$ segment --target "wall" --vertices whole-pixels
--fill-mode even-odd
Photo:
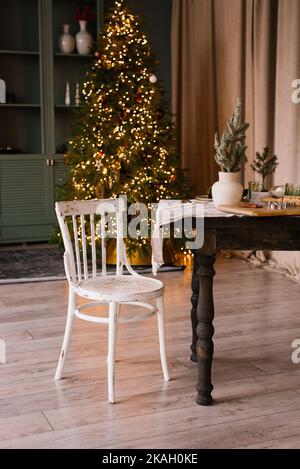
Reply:
[[[172,0],[128,0],[127,2],[134,12],[140,16],[144,22],[145,30],[150,40],[153,52],[160,62],[159,71],[159,77],[164,83],[167,96],[171,101],[171,26]],[[105,11],[108,11],[110,7],[114,4],[114,0],[105,0]]]

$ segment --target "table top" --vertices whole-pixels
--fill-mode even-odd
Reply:
[[[214,218],[205,218],[204,223],[204,235],[205,239],[212,235],[215,239],[216,249],[243,250],[300,251],[300,217],[289,216],[279,217],[251,217],[247,216],[239,217],[234,216],[227,218],[218,217]]]
[[[255,228],[260,229],[260,228],[285,230],[286,229],[293,229],[300,230],[300,216],[293,216],[261,217],[239,216],[233,216],[231,217],[205,217],[205,227],[218,228],[238,228],[242,227]]]

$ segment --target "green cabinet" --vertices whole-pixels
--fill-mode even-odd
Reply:
[[[51,173],[43,155],[2,155],[0,161],[0,234],[1,242],[14,242],[37,241],[48,239],[53,223],[51,188]]]
[[[0,243],[11,243],[49,240],[55,221],[54,205],[58,187],[66,181],[67,172],[61,148],[69,139],[74,116],[76,83],[82,84],[88,67],[93,59],[92,55],[83,57],[76,53],[63,55],[58,48],[58,40],[62,30],[62,25],[66,23],[71,24],[71,32],[74,36],[79,28],[73,16],[77,6],[91,5],[97,14],[96,19],[87,26],[95,39],[103,20],[103,0],[11,0],[7,2],[0,2],[0,78],[6,82],[7,102],[0,104]],[[64,104],[65,89],[67,80],[70,84],[71,98],[71,107]]]

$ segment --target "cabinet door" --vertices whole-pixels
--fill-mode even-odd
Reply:
[[[54,192],[55,200],[57,200],[57,193],[58,189],[68,182],[69,178],[69,170],[68,166],[64,163],[64,159],[63,156],[55,156],[53,160],[54,162],[53,168],[54,172]]]
[[[23,242],[48,240],[50,235],[53,224],[53,214],[51,213],[53,204],[53,200],[51,196],[51,166],[47,166],[46,162],[46,158],[41,155],[6,155],[0,157],[0,242]]]

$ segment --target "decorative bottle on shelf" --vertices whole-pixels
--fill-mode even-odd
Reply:
[[[6,85],[4,80],[2,79],[0,79],[0,103],[4,104],[5,102],[6,104]]]
[[[70,97],[70,87],[69,82],[66,83],[65,98],[65,105],[69,106],[71,102]]]
[[[68,24],[64,24],[63,27],[63,34],[60,36],[59,41],[59,48],[62,53],[69,54],[73,53],[75,48],[75,41],[74,37],[70,34],[70,25]]]
[[[93,41],[92,35],[87,31],[87,21],[85,20],[80,20],[79,23],[80,27],[80,31],[76,34],[76,46],[79,54],[82,55],[87,55],[91,53],[91,52]]]
[[[76,106],[79,106],[80,104],[80,90],[79,83],[76,83],[76,89],[75,98],[75,102]]]

